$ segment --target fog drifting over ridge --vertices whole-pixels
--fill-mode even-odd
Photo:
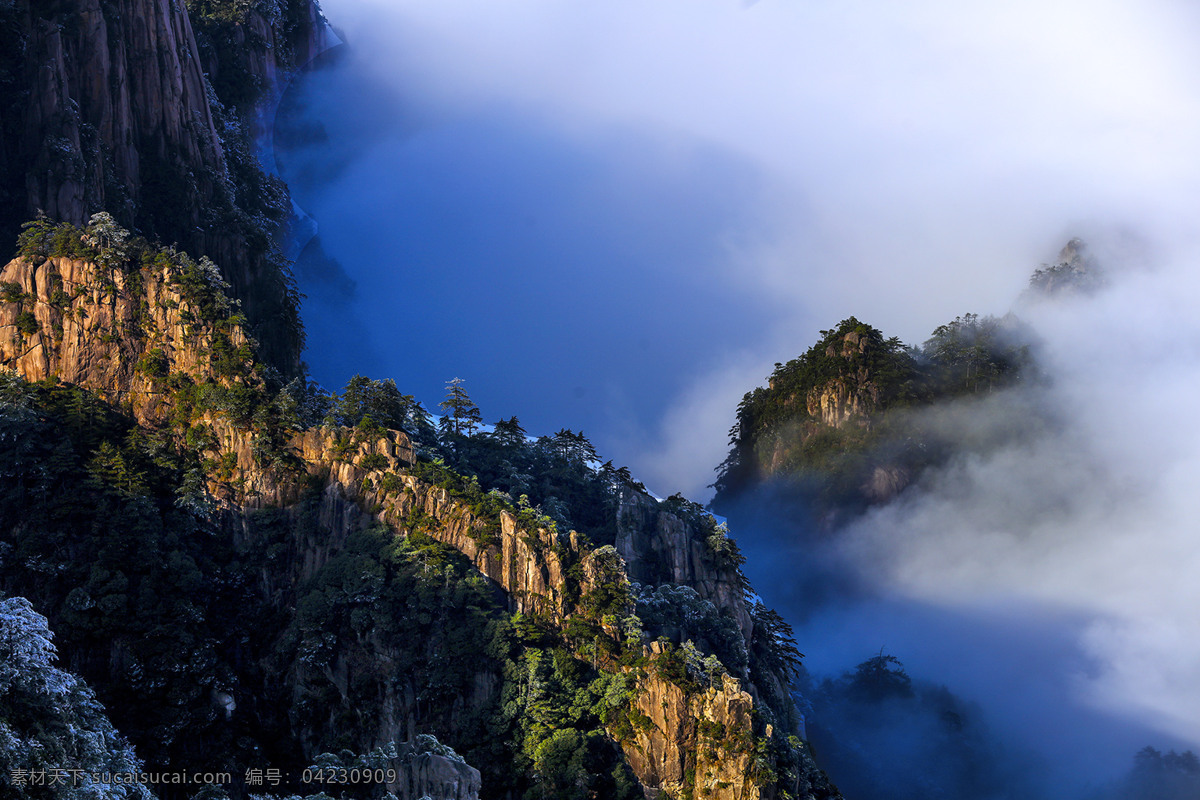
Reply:
[[[1200,539],[1197,522],[1200,517],[1200,427],[1194,412],[1194,398],[1200,383],[1200,324],[1194,312],[1200,293],[1191,273],[1195,255],[1152,272],[1125,276],[1096,298],[1029,312],[1044,337],[1044,357],[1054,378],[1046,399],[1063,423],[1061,429],[983,457],[965,459],[935,476],[917,493],[864,519],[852,533],[857,562],[877,563],[879,580],[905,595],[939,605],[962,607],[1000,599],[1080,614],[1088,620],[1079,633],[1083,651],[1093,661],[1087,674],[1078,675],[1078,688],[1101,708],[1131,713],[1192,744],[1200,744],[1200,623],[1193,612],[1200,595]]]
[[[745,569],[761,592],[796,622],[810,672],[834,675],[882,648],[900,657],[913,675],[941,683],[978,704],[1023,777],[1043,792],[1028,795],[1016,784],[995,797],[1096,798],[1091,792],[1128,769],[1131,754],[1146,746],[1200,749],[1200,624],[1195,615],[1200,565],[1200,422],[1193,411],[1200,382],[1200,284],[1194,275],[1200,252],[1182,246],[1148,255],[1134,247],[1116,247],[1103,254],[1111,282],[1097,294],[1021,304],[1019,311],[1040,339],[1035,350],[1046,381],[915,410],[923,425],[966,445],[957,458],[926,473],[897,499],[864,515],[831,537],[770,510],[773,498],[767,490],[742,502],[758,520],[736,529],[749,558]]]
[[[1069,766],[1098,774],[1142,745],[1200,746],[1200,624],[1195,621],[1200,431],[1193,400],[1200,388],[1200,248],[1193,219],[1200,186],[1199,20],[1184,3],[1018,2],[983,9],[952,2],[631,2],[323,0],[325,12],[352,45],[334,74],[313,75],[306,90],[309,116],[324,120],[332,144],[293,149],[291,183],[358,293],[333,303],[310,282],[310,327],[316,376],[334,387],[355,371],[388,377],[433,406],[443,380],[459,374],[489,420],[517,413],[533,434],[582,426],[605,456],[626,464],[657,493],[705,498],[739,400],[780,362],[804,352],[822,330],[851,315],[914,344],[961,312],[1003,314],[1032,271],[1074,235],[1097,245],[1113,282],[1095,298],[1019,310],[1038,332],[1050,385],[1031,400],[1061,424],[1042,437],[950,464],[900,501],[860,520],[836,557],[877,589],[874,597],[813,616],[801,630],[815,670],[846,668],[884,644],[917,673],[940,676],[999,714],[1008,734],[1071,753]],[[778,542],[767,539],[748,565],[768,601],[787,603]],[[1144,246],[1103,250],[1123,230]],[[972,409],[953,424],[975,425]]]
[[[1200,325],[1194,313],[1200,290],[1192,274],[1196,253],[1178,253],[1154,267],[1119,275],[1101,294],[1022,309],[1042,338],[1040,356],[1051,377],[1048,385],[1010,391],[984,401],[922,411],[969,435],[1022,408],[1042,418],[1034,435],[958,459],[923,476],[919,485],[851,525],[825,555],[867,588],[862,595],[826,604],[802,622],[797,635],[822,645],[810,667],[830,670],[874,643],[900,655],[915,673],[934,677],[981,704],[995,728],[1007,739],[1049,758],[1043,770],[1053,797],[1077,797],[1086,786],[1110,779],[1128,764],[1128,754],[1145,745],[1196,749],[1200,742],[1200,625],[1195,616],[1200,550],[1196,519],[1200,518],[1200,425],[1192,409],[1200,377]],[[791,557],[812,559],[822,545],[802,544]],[[770,585],[786,578],[768,570],[757,579]],[[751,553],[751,568],[764,554]]]
[[[1199,183],[1190,149],[1198,131],[1196,20],[1180,5],[1077,2],[1019,3],[983,10],[952,3],[697,2],[613,3],[327,0],[323,8],[353,46],[343,69],[380,90],[354,99],[370,137],[315,198],[300,193],[333,255],[358,279],[386,268],[409,273],[402,286],[374,286],[371,293],[452,308],[466,284],[494,288],[481,274],[528,288],[502,298],[515,312],[495,341],[517,351],[501,371],[475,367],[488,356],[472,344],[487,308],[453,321],[469,331],[425,364],[378,362],[429,403],[439,399],[432,363],[466,378],[488,417],[519,413],[534,430],[582,426],[606,452],[629,464],[657,491],[706,496],[739,395],[764,379],[772,362],[798,355],[823,329],[852,314],[908,341],[919,342],[936,326],[966,311],[1003,312],[1033,268],[1071,236],[1112,224],[1137,227],[1146,237],[1175,237],[1188,225],[1186,203]],[[412,208],[429,210],[429,219],[372,259],[362,239],[395,229]],[[564,272],[577,276],[562,284],[574,308],[519,336],[523,320],[558,301],[550,293]],[[371,344],[379,351],[413,332],[372,323]],[[643,296],[625,303],[608,295],[612,283],[646,284]],[[556,379],[543,388],[519,362],[538,359]],[[338,243],[340,207],[365,223]],[[440,235],[455,257],[441,261],[421,249]],[[490,251],[463,241],[490,236],[500,244]],[[624,359],[605,357],[608,346],[627,349]]]

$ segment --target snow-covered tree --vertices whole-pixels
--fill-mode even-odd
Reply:
[[[121,266],[128,258],[128,243],[131,233],[121,227],[109,213],[101,212],[91,216],[86,231],[86,242],[99,251],[97,262],[106,267],[113,268]]]
[[[47,621],[23,596],[0,599],[0,773],[20,797],[62,800],[153,800],[153,795],[143,786],[100,782],[92,776],[136,771],[142,769],[130,746],[114,729],[91,688],[74,675],[55,667],[56,651]]]

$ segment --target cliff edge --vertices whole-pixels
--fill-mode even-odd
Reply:
[[[106,210],[123,226],[219,263],[234,296],[243,302],[248,326],[262,344],[262,357],[287,374],[297,371],[303,338],[290,269],[271,239],[291,210],[286,185],[261,171],[255,152],[259,102],[270,101],[288,75],[326,45],[327,28],[313,0],[272,4],[273,13],[234,2],[155,0],[17,0],[0,5],[0,239],[15,236],[20,223],[37,215],[84,226],[93,214]]]
[[[272,712],[244,718],[267,695],[291,696],[291,734],[304,758],[312,758],[334,740],[362,753],[426,733],[449,738],[458,751],[486,760],[486,740],[463,730],[471,718],[506,726],[517,755],[503,757],[554,784],[558,744],[575,735],[614,778],[655,796],[728,798],[837,797],[798,737],[799,718],[787,695],[788,670],[770,659],[788,633],[750,602],[735,543],[699,507],[678,497],[661,504],[622,480],[606,488],[614,520],[612,544],[596,542],[448,467],[426,451],[439,445],[416,434],[373,424],[307,426],[295,412],[295,382],[285,386],[264,366],[215,265],[132,236],[102,215],[85,228],[40,221],[25,227],[19,256],[0,270],[0,365],[50,394],[84,391],[130,421],[125,441],[153,438],[183,476],[195,475],[187,502],[204,510],[196,524],[240,551],[288,554],[252,568],[260,575],[253,595],[282,625],[270,638],[275,654],[299,647],[276,675],[231,666],[210,724],[220,727],[222,716],[266,728]],[[308,592],[341,571],[363,536],[428,561],[431,545],[462,559],[454,580],[481,581],[480,613],[508,644],[479,653],[466,684],[446,695],[446,707],[431,710],[420,683],[380,669],[424,653],[417,675],[444,656],[424,647],[459,630],[452,599],[443,624],[427,611],[370,613],[375,620],[355,635],[334,626],[313,640],[306,625],[333,626],[333,610],[304,623]],[[414,622],[434,625],[431,641],[420,644],[383,635],[385,629]],[[558,691],[584,705],[540,721],[538,703],[553,703]],[[45,597],[52,622],[74,618]],[[497,778],[494,764],[483,776],[483,797]],[[116,677],[100,668],[89,678],[100,684]],[[595,778],[596,765],[578,768]]]

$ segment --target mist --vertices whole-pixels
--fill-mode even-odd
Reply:
[[[1125,251],[1125,261],[1108,261],[1107,286],[1096,294],[1021,304],[1020,313],[1034,330],[1042,380],[989,395],[919,409],[920,428],[960,444],[955,458],[926,472],[895,499],[831,531],[803,522],[805,510],[778,489],[764,488],[728,512],[747,554],[750,578],[794,621],[810,673],[833,676],[883,651],[898,656],[913,677],[935,682],[978,705],[994,745],[1014,749],[1003,761],[1022,765],[1014,778],[1031,779],[1050,797],[1088,797],[1129,770],[1132,755],[1145,746],[1183,751],[1200,745],[1200,632],[1194,612],[1197,597],[1200,430],[1192,401],[1200,384],[1200,323],[1195,318],[1197,253],[1181,250],[1149,258]],[[1030,796],[1019,783],[996,797]],[[929,720],[913,717],[905,721],[913,731]]]
[[[1200,178],[1194,143],[1200,139],[1200,18],[1184,3],[1019,2],[983,9],[960,3],[684,2],[586,4],[324,0],[324,11],[349,44],[289,93],[274,145],[281,172],[320,231],[299,261],[314,377],[334,389],[356,372],[389,377],[433,408],[447,379],[461,376],[488,420],[517,414],[531,434],[583,428],[604,457],[629,466],[654,492],[706,499],[740,397],[848,315],[916,344],[962,312],[1002,314],[1014,305],[1032,270],[1075,235],[1093,245],[1110,281],[1097,295],[1015,307],[1038,336],[1039,386],[927,412],[964,441],[983,442],[831,537],[803,527],[799,512],[768,496],[733,519],[756,588],[791,618],[811,673],[832,677],[886,648],[914,675],[976,703],[993,736],[1056,797],[1076,797],[1119,776],[1140,747],[1200,748],[1200,622],[1196,621],[1200,436],[1193,400],[1200,388],[1200,248],[1193,219]]]
[[[428,405],[438,402],[445,379],[462,377],[489,419],[518,413],[532,432],[582,427],[604,452],[635,469],[660,495],[679,490],[703,500],[746,378],[800,353],[823,329],[852,314],[911,342],[962,312],[1003,309],[1034,267],[1084,227],[1135,226],[1147,236],[1176,236],[1190,224],[1183,204],[1197,184],[1192,148],[1197,128],[1195,21],[1186,7],[1169,4],[1019,3],[985,11],[956,4],[666,2],[587,4],[328,0],[324,10],[349,43],[337,68],[314,74],[299,87],[307,117],[325,128],[324,140],[278,153],[301,206],[317,220],[325,249],[359,287],[350,313],[325,312],[318,287],[307,287],[314,343],[308,359],[319,379],[336,388],[356,370],[392,374]],[[341,344],[347,318],[362,322],[351,358]]]
[[[850,558],[870,571],[873,584],[938,608],[1004,607],[1025,609],[1023,616],[1046,618],[1055,612],[1074,617],[1059,634],[1077,647],[1080,663],[1070,674],[1071,697],[1117,719],[1130,719],[1194,747],[1200,740],[1200,645],[1193,608],[1199,593],[1194,578],[1200,559],[1196,520],[1200,502],[1194,488],[1200,475],[1200,429],[1191,400],[1200,384],[1200,331],[1191,305],[1197,300],[1193,253],[1179,253],[1153,271],[1121,276],[1099,297],[1029,310],[1043,338],[1042,359],[1054,381],[1041,399],[1060,426],[1031,440],[966,459],[928,478],[919,491],[866,517],[849,532]]]

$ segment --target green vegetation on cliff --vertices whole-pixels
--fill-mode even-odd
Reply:
[[[312,0],[161,3],[151,0],[72,0],[58,4],[16,0],[0,3],[0,240],[12,240],[21,221],[41,212],[79,226],[104,209],[123,227],[212,259],[243,304],[249,330],[262,342],[262,358],[289,377],[298,373],[304,333],[298,316],[299,296],[290,267],[274,241],[292,210],[286,185],[262,168],[256,153],[258,101],[313,55],[322,38],[322,22]]]
[[[247,757],[229,752],[229,733],[221,729],[211,693],[238,685],[235,650],[263,634],[263,622],[272,618],[253,593],[253,571],[241,564],[232,541],[215,533],[212,501],[198,475],[198,460],[175,448],[168,433],[141,430],[129,419],[80,388],[28,384],[8,374],[0,387],[0,433],[7,445],[0,454],[0,472],[4,477],[0,503],[0,587],[25,597],[51,619],[65,663],[92,682],[118,729],[135,741],[139,754],[153,764],[190,763],[222,755],[235,763]]]
[[[484,798],[639,798],[647,785],[676,798],[741,796],[786,797],[807,786],[819,796],[834,796],[793,733],[797,718],[786,688],[799,656],[786,623],[760,606],[748,606],[740,552],[721,525],[681,496],[657,503],[623,469],[602,463],[584,434],[568,430],[533,439],[514,417],[485,429],[461,382],[452,382],[447,425],[434,426],[428,413],[393,383],[358,376],[332,396],[302,377],[286,384],[264,364],[215,265],[127,233],[105,214],[84,228],[40,218],[26,225],[0,291],[0,316],[34,319],[30,332],[12,321],[0,389],[0,591],[26,598],[54,630],[65,667],[85,680],[148,769],[203,770],[216,764],[236,775],[268,765],[295,776],[312,763],[395,763],[420,736],[435,735],[482,772]],[[646,544],[687,549],[688,574],[638,554]],[[363,787],[347,796],[374,796],[380,787]],[[179,788],[161,796],[192,797],[196,792]]]
[[[921,348],[909,346],[852,317],[821,333],[821,339],[800,357],[776,366],[766,385],[746,394],[737,409],[735,423],[730,431],[731,452],[719,468],[714,505],[720,509],[735,502],[739,495],[765,483],[790,484],[798,495],[807,498],[818,517],[834,509],[851,510],[892,497],[922,469],[946,457],[950,443],[943,441],[923,413],[956,398],[979,398],[1033,377],[1029,334],[1015,317],[996,318],[967,314],[935,329]]]

